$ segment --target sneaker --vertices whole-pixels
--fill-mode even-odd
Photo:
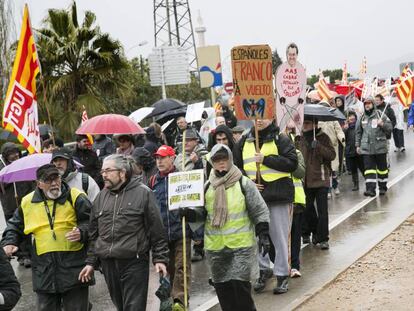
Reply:
[[[400,152],[405,152],[406,151],[405,147],[401,147],[400,150]]]
[[[374,197],[376,196],[376,193],[373,191],[368,191],[368,190],[364,192],[364,194],[365,196]]]
[[[301,277],[301,274],[299,270],[293,268],[292,270],[291,268],[290,277],[293,278],[297,278]]]
[[[288,290],[288,276],[277,276],[277,282],[276,286],[273,290],[273,294],[283,294],[287,292]]]
[[[398,148],[394,149],[394,151],[395,153],[401,151],[401,149],[399,148]]]
[[[334,190],[334,194],[338,196],[338,194],[339,196],[341,192],[340,192],[339,188],[337,188]]]
[[[304,235],[306,236],[302,236],[302,243],[305,244],[309,244],[310,242],[310,236],[308,235]]]
[[[264,270],[260,270],[260,275],[258,279],[255,282],[253,286],[254,291],[257,293],[258,293],[264,290],[265,289],[267,280],[271,278],[273,275],[273,270],[271,269],[268,269]]]
[[[328,241],[324,241],[326,242],[320,242],[320,249],[323,250],[329,250],[329,245]]]
[[[172,311],[185,311],[185,307],[184,306],[181,302],[177,301],[175,302],[174,303],[172,309]]]
[[[25,258],[24,261],[24,267],[26,268],[30,268],[31,266],[31,259],[27,258]]]
[[[332,197],[332,195],[330,191],[327,196],[328,199],[331,199]]]

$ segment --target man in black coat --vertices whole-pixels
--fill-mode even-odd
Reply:
[[[0,311],[12,310],[17,303],[21,296],[20,285],[16,277],[12,267],[9,261],[2,248],[0,248]]]

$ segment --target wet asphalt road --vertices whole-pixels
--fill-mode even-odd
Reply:
[[[331,230],[330,239],[331,250],[327,251],[320,251],[317,247],[309,246],[303,248],[301,256],[302,265],[301,270],[303,278],[290,280],[290,289],[288,293],[280,296],[272,295],[273,280],[269,282],[265,292],[254,296],[258,310],[291,309],[304,298],[325,284],[366,252],[388,234],[414,211],[414,207],[411,189],[414,189],[414,173],[410,173],[390,189],[385,197],[378,197],[368,202],[362,194],[364,187],[362,177],[360,179],[360,192],[351,192],[351,176],[347,175],[342,176],[340,187],[342,193],[339,197],[335,197],[329,202],[330,224],[336,226]],[[214,302],[214,290],[208,284],[209,273],[205,261],[193,264],[193,270],[191,288],[190,310],[203,310],[207,301]],[[390,155],[391,162],[390,183],[414,165],[414,148],[409,147],[414,144],[414,135],[410,133],[406,138],[407,153],[403,154],[394,152],[392,145]],[[35,297],[31,285],[31,271],[17,265],[13,259],[13,265],[22,287],[23,296],[15,310],[35,310]],[[115,310],[110,300],[105,283],[101,275],[97,273],[97,284],[91,288],[91,300],[94,305],[94,310]],[[149,291],[148,310],[158,310],[158,301],[154,295],[157,285],[156,276],[152,274]],[[337,226],[339,221],[345,218],[346,213],[359,204],[362,208]],[[0,231],[5,227],[4,221],[1,214],[0,219]],[[212,310],[221,310],[218,306]],[[367,203],[363,207],[361,202]]]

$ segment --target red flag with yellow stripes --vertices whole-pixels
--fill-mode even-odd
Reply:
[[[406,65],[397,83],[395,90],[396,93],[398,98],[404,107],[409,107],[409,106],[414,100],[414,75],[410,68]]]
[[[30,24],[29,14],[27,5],[25,5],[21,32],[7,93],[3,111],[3,127],[7,130],[14,133],[18,139],[30,153],[41,152],[41,147],[38,122],[38,113],[36,95],[36,77],[40,71],[40,67],[34,39]]]
[[[329,88],[323,75],[322,72],[320,72],[319,77],[319,81],[320,82],[316,83],[316,88],[319,95],[323,100],[327,100],[328,101],[333,98],[332,93]]]
[[[83,105],[83,110],[81,118],[82,120],[81,124],[82,123],[88,120],[88,117],[87,112],[85,107]],[[88,134],[87,133],[87,137],[88,139],[90,144],[92,145],[94,143],[92,135]]]

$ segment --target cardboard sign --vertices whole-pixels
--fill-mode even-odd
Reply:
[[[220,53],[220,49],[218,45],[213,46],[199,47],[197,49],[197,55],[198,67],[200,74],[200,85],[202,88],[219,86],[223,85],[222,78],[222,70]]]
[[[200,103],[195,103],[187,106],[187,109],[185,118],[188,123],[196,122],[201,120],[204,109],[204,102],[198,102]]]
[[[294,128],[298,131],[302,129],[304,113],[304,109],[306,85],[306,73],[304,67],[297,61],[291,66],[287,61],[279,66],[276,73],[276,77],[275,81],[277,94],[276,108],[277,122],[281,132],[285,130],[287,126]]]
[[[239,120],[253,119],[257,118],[262,119],[270,119],[274,118],[275,108],[273,85],[272,60],[272,53],[269,45],[252,45],[248,46],[240,46],[234,47],[231,51],[233,82],[234,103],[236,115]]]
[[[204,170],[200,169],[201,170],[196,170],[181,172],[172,173],[168,175],[168,198],[169,210],[175,210],[181,207],[187,207],[204,206]]]

